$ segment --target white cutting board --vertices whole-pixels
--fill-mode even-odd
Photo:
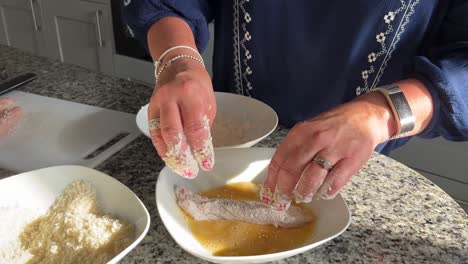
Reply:
[[[106,109],[32,94],[18,91],[14,91],[4,95],[15,99],[22,108],[24,113],[23,117],[14,130],[5,138],[0,139],[0,168],[16,172],[23,172],[58,165],[81,165],[93,168],[128,144],[140,135],[139,131],[135,123],[135,115]]]

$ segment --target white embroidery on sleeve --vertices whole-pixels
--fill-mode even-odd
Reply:
[[[236,92],[243,95],[250,96],[253,89],[252,85],[248,77],[254,73],[249,65],[249,61],[253,57],[246,44],[252,39],[252,35],[248,30],[247,25],[253,20],[250,14],[243,5],[250,0],[234,0],[233,9],[233,28],[234,74],[236,88]]]
[[[370,52],[367,57],[369,64],[368,68],[362,70],[361,75],[363,82],[364,83],[356,88],[356,95],[358,96],[361,94],[366,93],[375,89],[379,83],[382,76],[391,58],[397,44],[400,40],[402,34],[406,31],[406,26],[409,22],[411,17],[415,12],[414,8],[421,0],[400,0],[401,6],[396,10],[388,12],[383,18],[383,22],[388,25],[385,32],[379,32],[375,37],[376,42],[380,44],[380,50]],[[392,39],[389,35],[393,32],[393,27],[396,21],[398,25]],[[401,17],[397,20],[395,20],[400,13]],[[380,65],[373,65],[378,63],[380,61]],[[375,78],[370,82],[371,77]],[[373,76],[374,72],[376,76]],[[379,61],[382,56],[383,58]]]

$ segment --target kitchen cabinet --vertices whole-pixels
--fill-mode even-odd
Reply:
[[[130,57],[118,54],[114,54],[114,71],[115,76],[131,81],[145,85],[149,86],[153,86],[155,84],[154,73],[154,67],[153,63],[148,61],[137,59]]]
[[[43,0],[0,0],[0,44],[6,45],[20,49],[37,55],[46,56],[47,54],[46,36],[43,25]]]
[[[415,137],[407,144],[391,153],[390,157],[414,169],[436,184],[451,196],[468,212],[468,164],[465,159],[468,155],[468,142],[450,142],[440,138],[430,139],[423,139]]]
[[[113,40],[110,9],[109,5],[90,1],[66,0],[46,0],[44,4],[45,13],[44,22],[47,27],[47,42],[49,49],[49,57],[68,63],[82,66],[86,68],[109,74],[113,74]]]
[[[86,68],[122,78],[142,83],[150,86],[154,85],[154,66],[152,62],[123,55],[116,52],[113,33],[111,4],[111,0],[0,0],[0,44],[10,46],[42,56],[59,60],[66,63],[82,66]],[[207,71],[211,74],[211,68],[213,52],[213,40],[211,39],[203,55]],[[215,32],[212,22],[209,26],[210,33]]]

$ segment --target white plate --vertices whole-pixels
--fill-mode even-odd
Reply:
[[[98,203],[104,212],[115,215],[135,225],[136,229],[136,237],[134,241],[120,253],[107,263],[116,263],[132,250],[141,241],[148,231],[150,223],[150,217],[146,208],[139,198],[128,188],[117,180],[107,175],[96,170],[80,166],[56,166],[23,173],[0,180],[0,207],[12,207],[29,209],[34,212],[38,212],[44,214],[57,197],[61,194],[67,185],[76,180],[84,180],[89,182],[95,187],[97,195]]]
[[[219,146],[213,146],[218,149],[227,148],[245,148],[250,147],[257,143],[272,133],[275,129],[278,123],[278,118],[276,112],[269,106],[262,102],[252,98],[230,93],[215,92],[217,107],[217,116],[214,122],[224,122],[221,120],[232,120],[242,125],[243,132],[244,136],[237,141],[229,145]],[[138,127],[142,133],[149,137],[148,119],[147,115],[148,105],[144,105],[138,112],[136,118],[136,122]],[[213,141],[217,141],[215,137]]]
[[[158,211],[163,223],[177,244],[185,250],[195,256],[208,261],[219,263],[259,263],[277,260],[305,252],[326,242],[336,237],[346,230],[351,220],[350,212],[343,198],[339,194],[334,200],[316,200],[307,205],[313,212],[317,219],[314,233],[304,246],[286,251],[270,254],[251,256],[228,257],[224,256],[215,256],[201,245],[193,236],[189,229],[177,204],[173,189],[177,185],[184,186],[195,192],[199,192],[218,187],[231,183],[248,181],[263,182],[270,159],[276,150],[267,148],[249,148],[247,149],[229,149],[216,151],[216,165],[211,173],[200,172],[196,179],[192,180],[185,179],[177,175],[166,167],[161,172],[158,178],[156,189],[156,199]]]

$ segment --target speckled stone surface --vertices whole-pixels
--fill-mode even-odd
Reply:
[[[361,171],[355,176],[342,193],[352,213],[352,222],[348,229],[340,236],[331,241],[308,252],[277,262],[278,263],[468,263],[468,217],[458,204],[439,188],[411,169],[384,156],[375,154]],[[136,113],[140,106],[146,103],[151,93],[151,88],[91,72],[76,66],[66,65],[29,55],[0,45],[0,68],[4,68],[12,76],[26,71],[38,73],[38,79],[21,90],[38,94],[132,113]],[[159,172],[163,165],[147,138],[142,136],[96,168],[116,178],[134,191],[142,200],[151,214],[151,226],[146,238],[120,263],[205,263],[179,248],[164,227],[158,215],[155,202],[155,185]],[[278,128],[273,134],[258,145],[264,147],[276,147],[287,132],[286,128]]]

